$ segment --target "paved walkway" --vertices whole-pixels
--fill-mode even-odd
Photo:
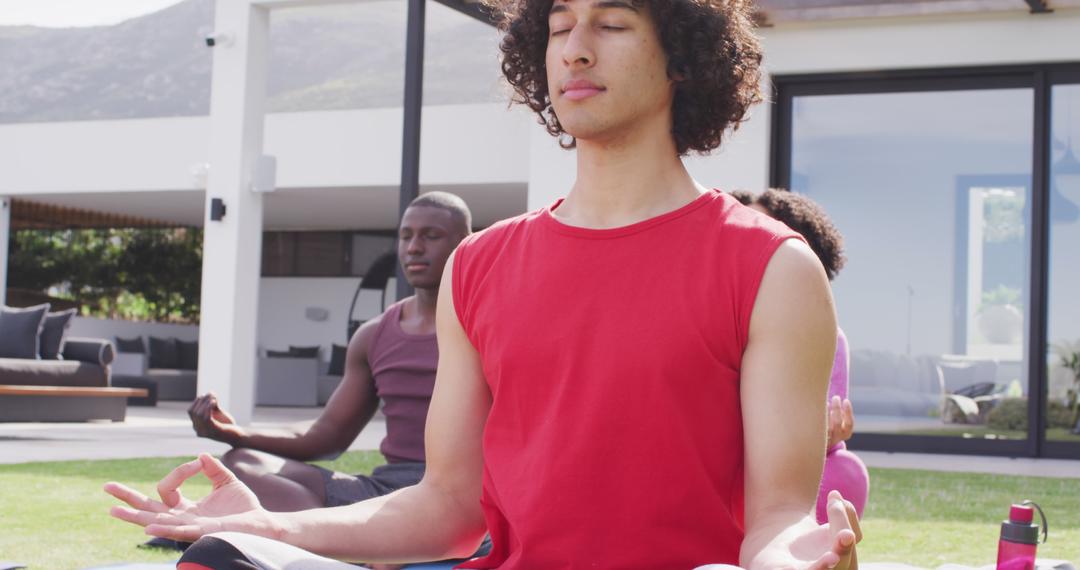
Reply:
[[[186,414],[187,404],[178,402],[162,402],[156,407],[129,407],[127,421],[121,423],[101,422],[52,424],[30,423],[0,423],[0,464],[83,459],[106,459],[184,456],[204,451],[219,454],[229,449],[225,444],[195,437]],[[1066,460],[875,452],[860,451],[859,455],[870,467],[918,469],[953,472],[973,472],[1033,476],[1080,478],[1080,460]],[[322,408],[257,408],[254,415],[254,425],[262,427],[279,427],[299,422],[315,420]],[[350,450],[375,450],[385,435],[385,422],[381,415],[377,415],[352,445]]]
[[[205,450],[218,455],[230,449],[226,444],[196,437],[186,413],[188,403],[176,402],[159,402],[158,407],[129,407],[126,421],[122,423],[102,422],[74,423],[0,423],[0,464],[83,459],[110,459],[194,455]],[[321,413],[321,408],[266,408],[256,408],[253,425],[261,427],[280,427],[299,422],[312,421]],[[375,450],[385,435],[385,421],[380,414],[376,416],[350,448],[354,450]]]

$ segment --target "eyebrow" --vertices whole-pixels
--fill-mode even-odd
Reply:
[[[604,0],[595,3],[595,8],[600,9],[624,9],[637,13],[640,11],[634,5],[629,2],[621,0]],[[564,12],[568,12],[569,8],[566,3],[554,5],[549,12],[549,15]]]

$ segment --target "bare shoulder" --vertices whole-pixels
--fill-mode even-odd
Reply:
[[[803,280],[812,280],[816,281],[820,278],[825,278],[824,284],[828,283],[822,264],[811,248],[804,241],[797,239],[785,239],[777,248],[767,265],[764,279],[783,277]]]
[[[822,264],[807,244],[800,240],[787,239],[778,247],[768,263],[758,291],[751,319],[751,338],[755,333],[774,334],[776,329],[805,328],[816,331],[819,327],[835,329],[835,317],[831,289]]]
[[[385,314],[384,313],[364,322],[353,335],[348,344],[346,355],[346,361],[352,361],[358,358],[367,359],[368,351],[375,337],[379,327]]]

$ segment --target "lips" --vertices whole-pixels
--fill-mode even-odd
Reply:
[[[574,101],[580,101],[602,93],[606,89],[584,79],[575,79],[567,82],[562,86],[562,94],[564,98]]]
[[[404,268],[408,271],[419,271],[425,269],[431,265],[428,262],[412,261],[404,263]]]

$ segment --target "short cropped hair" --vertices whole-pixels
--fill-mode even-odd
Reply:
[[[831,219],[820,205],[805,195],[781,189],[770,189],[757,196],[747,191],[734,191],[730,194],[745,205],[758,205],[767,211],[769,216],[780,221],[803,236],[824,267],[829,280],[833,280],[846,263],[844,248],[843,237]]]
[[[458,224],[462,235],[469,235],[472,231],[472,218],[470,209],[463,199],[452,193],[440,191],[432,191],[420,195],[409,203],[409,207],[432,207],[444,209],[450,212],[454,220]]]
[[[728,128],[734,130],[746,119],[750,107],[762,100],[760,89],[762,49],[755,31],[749,0],[631,0],[634,5],[648,7],[656,23],[663,48],[667,57],[667,76],[676,82],[672,112],[673,118],[672,133],[679,156],[694,152],[705,154],[719,147]],[[525,104],[535,112],[550,134],[561,138],[565,133],[552,106],[547,79],[546,52],[549,30],[548,19],[553,0],[483,0],[497,18],[504,35],[501,45],[503,73],[515,92],[513,102]],[[559,141],[564,148],[572,148],[577,144],[572,138],[567,142]]]

